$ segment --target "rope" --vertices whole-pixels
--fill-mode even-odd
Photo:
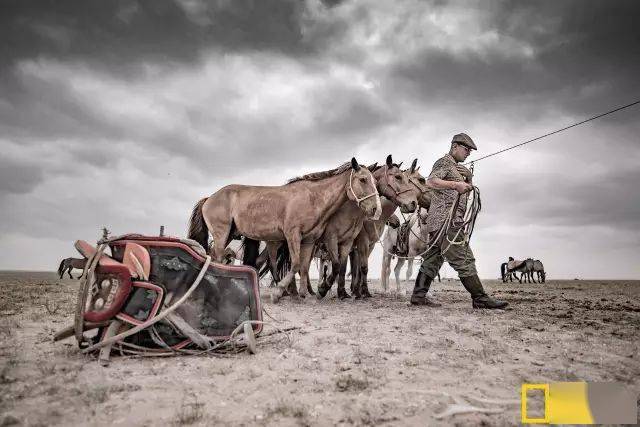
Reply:
[[[640,104],[640,100],[631,103],[597,115],[576,123],[570,125],[554,131],[550,132],[540,136],[495,152],[466,163],[464,165],[472,164],[479,161],[502,153],[513,149],[547,137],[564,131],[569,129],[586,123],[608,115],[625,109]]]
[[[462,195],[458,194],[456,201],[451,207],[444,222],[432,240],[428,244],[427,248],[422,252],[411,257],[398,255],[391,252],[385,249],[380,237],[377,242],[380,244],[385,252],[390,255],[402,259],[411,259],[423,256],[440,242],[443,237],[446,238],[449,245],[442,251],[443,255],[453,244],[460,245],[469,242],[475,226],[476,219],[481,209],[480,192],[477,186],[473,186],[472,192],[472,199],[471,203],[467,205],[462,225],[452,240],[448,238],[448,232],[451,228],[460,199]],[[465,237],[460,241],[456,241],[461,231]]]

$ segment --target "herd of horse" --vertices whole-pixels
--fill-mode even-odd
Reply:
[[[536,283],[536,274],[539,283],[545,283],[546,279],[546,275],[543,264],[540,260],[535,260],[531,258],[528,258],[524,260],[516,260],[510,256],[508,262],[502,263],[501,266],[501,273],[502,281],[506,283],[507,281],[512,282],[514,276],[521,283],[525,282],[528,283]],[[518,279],[517,272],[522,273]]]
[[[355,158],[331,170],[307,174],[290,180],[282,186],[228,185],[197,202],[192,211],[189,223],[188,238],[196,241],[209,252],[213,260],[220,263],[231,263],[238,255],[228,247],[232,240],[241,240],[242,262],[261,270],[262,274],[270,272],[276,284],[271,301],[276,302],[285,295],[304,297],[315,293],[310,285],[309,271],[312,260],[317,257],[323,265],[317,291],[318,298],[325,297],[337,279],[337,296],[341,299],[351,298],[345,287],[347,263],[351,264],[351,292],[355,298],[366,298],[371,296],[367,283],[369,259],[375,244],[381,240],[386,224],[392,225],[384,236],[383,245],[382,288],[387,292],[391,258],[398,256],[399,219],[393,214],[398,207],[402,213],[414,213],[404,227],[407,243],[396,270],[397,293],[400,289],[398,273],[404,261],[421,255],[427,247],[428,238],[424,222],[432,194],[414,159],[410,167],[404,170],[388,155],[383,165],[360,165]],[[518,272],[522,273],[520,280],[535,280],[532,273],[537,272],[539,280],[544,281],[544,270],[540,262],[529,259],[519,263],[503,263],[502,281],[510,280]],[[85,261],[68,258],[61,262],[58,272],[60,276],[74,268],[84,268],[77,263]],[[300,288],[296,287],[295,274],[300,276]]]
[[[382,235],[387,221],[398,207],[403,212],[414,212],[418,206],[428,208],[432,196],[424,178],[419,172],[416,158],[409,169],[404,170],[388,155],[383,165],[374,164],[369,166],[361,165],[354,159],[331,170],[307,174],[293,179],[281,186],[229,185],[200,200],[193,209],[190,221],[188,237],[209,248],[213,259],[221,263],[225,249],[233,239],[243,239],[243,264],[260,268],[259,262],[265,262],[278,285],[272,293],[272,301],[276,302],[286,293],[302,296],[313,293],[309,278],[309,270],[313,257],[322,249],[330,260],[331,270],[318,286],[317,296],[323,298],[338,279],[338,297],[342,299],[350,297],[345,288],[347,261],[351,263],[352,277],[351,290],[356,298],[371,297],[367,282],[369,256]],[[300,276],[300,287],[296,290],[295,285],[295,274]],[[260,242],[266,242],[264,252],[259,252]],[[214,242],[209,246],[209,234]]]

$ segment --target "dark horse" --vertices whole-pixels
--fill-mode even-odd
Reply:
[[[75,278],[71,275],[71,271],[75,268],[76,269],[84,270],[86,259],[72,258],[66,258],[61,261],[58,270],[58,274],[61,280],[65,272],[68,274],[71,279]],[[82,277],[82,273],[78,278],[78,279]]]

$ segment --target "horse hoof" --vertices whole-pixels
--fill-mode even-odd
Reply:
[[[342,292],[338,292],[338,298],[341,300],[349,299],[352,297],[345,291],[340,291]]]
[[[317,299],[321,299],[325,297],[329,291],[329,288],[319,287],[316,295]]]
[[[271,294],[271,302],[274,303],[274,304],[279,302],[279,301],[282,297],[284,292],[282,289],[276,288]]]

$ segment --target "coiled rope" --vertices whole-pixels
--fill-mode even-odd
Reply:
[[[424,256],[444,238],[446,238],[448,244],[442,253],[446,253],[452,245],[462,245],[469,242],[474,230],[477,217],[481,209],[480,189],[474,185],[470,191],[471,197],[471,202],[467,204],[467,208],[464,215],[462,224],[455,226],[459,227],[453,239],[449,239],[448,232],[452,229],[455,216],[460,200],[463,195],[459,194],[449,210],[445,220],[432,239],[427,242],[415,234],[410,226],[411,232],[423,242],[427,244],[427,248],[422,252],[411,257],[398,255],[386,250],[381,240],[382,236],[377,241],[387,253],[392,256],[403,259],[411,259]],[[409,218],[409,222],[414,215],[418,215],[418,210]],[[462,240],[457,240],[461,233],[462,235]],[[417,221],[421,221],[418,216]]]

